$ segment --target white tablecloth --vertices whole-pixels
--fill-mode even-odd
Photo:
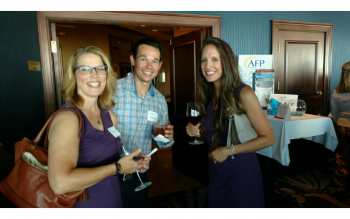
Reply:
[[[292,139],[297,139],[302,138],[316,142],[322,144],[327,148],[334,151],[337,146],[338,141],[333,124],[331,118],[320,116],[313,115],[309,114],[304,114],[304,116],[292,116],[291,120],[278,119],[273,116],[267,116],[275,135],[275,143],[270,147],[265,148],[257,152],[257,153],[268,157],[276,160],[285,166],[289,165],[290,161],[288,145]]]

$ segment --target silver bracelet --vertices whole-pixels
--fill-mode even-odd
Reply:
[[[234,159],[234,153],[235,155],[234,147],[233,143],[230,148],[231,150],[232,155],[231,153],[231,159]]]

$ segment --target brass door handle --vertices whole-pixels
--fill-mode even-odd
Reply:
[[[322,95],[322,91],[318,91],[317,93],[318,95]]]

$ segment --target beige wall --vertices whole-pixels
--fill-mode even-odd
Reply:
[[[70,26],[75,26],[75,28],[64,27],[56,26],[56,32],[59,39],[60,45],[62,52],[63,68],[66,69],[67,64],[68,60],[73,52],[79,47],[84,46],[92,45],[100,48],[106,55],[110,60],[110,52],[109,48],[108,35],[111,35],[124,38],[133,40],[133,45],[138,40],[143,38],[143,36],[119,30],[108,27],[102,25],[88,24],[67,24]],[[157,82],[156,88],[164,95],[170,94],[170,76],[169,53],[169,44],[164,41],[158,40],[163,48],[163,62],[162,69],[165,69],[166,75],[166,82]],[[119,62],[130,62],[129,53],[122,57],[118,56],[117,65],[120,70]],[[64,32],[64,35],[59,34]],[[113,62],[111,66],[114,66]]]

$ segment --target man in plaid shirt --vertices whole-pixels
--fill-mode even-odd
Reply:
[[[152,80],[157,76],[162,64],[162,49],[160,44],[154,39],[145,38],[137,41],[133,49],[130,58],[131,63],[134,69],[133,73],[124,78],[118,80],[115,99],[116,106],[113,110],[114,114],[118,117],[118,130],[121,134],[122,141],[124,146],[129,153],[139,148],[142,148],[142,153],[149,154],[151,151],[152,141],[157,144],[159,148],[166,148],[172,146],[174,142],[173,137],[173,125],[168,125],[164,136],[171,141],[167,143],[159,142],[155,142],[152,138],[154,123],[159,119],[162,121],[169,121],[167,105],[164,97],[152,84]],[[123,207],[129,208],[143,207],[147,207],[147,203],[149,187],[140,191],[135,192],[135,188],[141,184],[136,174],[129,174],[124,177],[120,174],[119,178]],[[143,182],[148,182],[149,180],[146,173],[139,173],[140,177]]]

